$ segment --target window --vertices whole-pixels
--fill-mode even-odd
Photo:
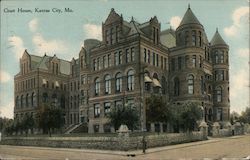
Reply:
[[[122,51],[119,51],[119,64],[122,64]]]
[[[196,31],[192,31],[192,46],[196,46]]]
[[[96,71],[97,70],[97,66],[96,59],[94,59],[93,62],[93,70]]]
[[[161,69],[163,69],[164,68],[163,57],[162,55],[161,57]]]
[[[217,111],[217,119],[218,121],[222,121],[222,108],[218,108]]]
[[[224,63],[224,53],[223,51],[220,55],[220,63]]]
[[[181,70],[182,66],[182,57],[178,57],[178,69]]]
[[[134,84],[135,86],[134,77],[134,71],[133,70],[129,70],[127,76],[127,81],[128,91],[130,91],[134,90]]]
[[[49,102],[48,101],[48,94],[47,93],[43,93],[43,98],[42,96],[43,100],[42,98],[43,103]]]
[[[119,30],[119,26],[116,26],[116,35],[115,33],[116,38],[115,39],[117,43],[118,41],[119,34],[118,36]]]
[[[105,83],[105,94],[111,94],[111,79],[110,75],[106,75],[104,79]]]
[[[110,31],[110,44],[113,44],[113,36],[114,32],[113,34],[113,28],[111,28]]]
[[[221,87],[217,87],[216,90],[216,101],[218,102],[222,102],[222,88]]]
[[[122,90],[122,74],[121,73],[117,73],[116,78],[115,76],[116,82],[116,92],[121,92]]]
[[[26,107],[29,107],[29,94],[26,94]]]
[[[111,54],[108,54],[108,67],[111,67]]]
[[[108,44],[109,43],[108,30],[105,31],[106,40],[106,44]]]
[[[146,64],[147,60],[147,51],[145,47],[144,49],[144,61]]]
[[[159,65],[159,56],[160,55],[156,54],[156,64],[157,68]]]
[[[53,94],[52,97],[52,104],[53,102],[56,107],[58,101],[57,98],[57,94]]]
[[[189,56],[187,54],[185,57],[185,64],[186,68],[188,68],[189,60]]]
[[[198,43],[201,48],[202,45],[202,35],[200,30],[199,32],[199,36]],[[205,50],[206,50],[206,49],[205,48]]]
[[[105,116],[110,112],[110,108],[111,106],[110,102],[105,102],[104,105],[104,112]]]
[[[35,101],[36,97],[34,96],[36,96],[34,92],[33,92],[31,96],[31,105],[32,107],[35,106]]]
[[[100,58],[97,58],[97,70],[100,70],[102,66],[101,67],[101,63]]]
[[[116,102],[115,100],[115,108],[122,107],[122,101],[121,100],[117,100]]]
[[[130,62],[130,56],[129,49],[126,49],[126,63]]]
[[[95,118],[100,117],[100,104],[94,104],[94,116]]]
[[[168,65],[167,58],[164,58],[164,69],[166,70]]]
[[[194,94],[194,76],[193,75],[189,75],[188,78],[188,94]]]
[[[202,56],[199,56],[199,66],[201,69],[202,65]]]
[[[115,65],[119,65],[119,53],[117,52],[114,53],[115,58],[114,59],[115,61]]]
[[[215,51],[215,62],[216,64],[219,63],[219,58],[218,53],[219,52]]]
[[[179,96],[180,92],[180,83],[178,78],[175,78],[174,81],[174,94],[175,96]]]
[[[135,60],[135,56],[134,47],[132,47],[131,50],[131,61],[134,61]]]
[[[104,56],[103,57],[103,68],[107,68],[108,66],[108,60],[106,55]]]
[[[192,67],[195,68],[196,66],[196,55],[193,55],[192,58]]]
[[[95,95],[99,95],[100,93],[100,80],[101,79],[97,78],[95,80]]]
[[[149,65],[150,63],[150,50],[148,50],[148,58],[147,56],[148,60]]]
[[[153,64],[155,67],[156,63],[156,59],[154,51],[153,53]]]
[[[56,74],[58,74],[59,67],[57,63],[56,64]]]

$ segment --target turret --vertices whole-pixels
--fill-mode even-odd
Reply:
[[[229,54],[228,56],[229,47],[223,39],[219,33],[217,29],[210,43],[212,45],[210,46],[213,59],[213,64],[214,86],[214,105],[215,121],[225,121],[229,120],[229,112],[230,114],[229,108],[230,104],[229,95]]]

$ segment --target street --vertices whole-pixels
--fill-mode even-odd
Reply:
[[[168,146],[148,149],[144,155],[141,150],[124,152],[120,151],[104,151],[98,150],[76,149],[54,148],[39,147],[17,146],[0,145],[0,159],[68,159],[66,160],[74,159],[99,160],[103,160],[132,159],[130,160],[137,159],[143,160],[148,159],[148,160],[169,159],[211,159],[234,158],[244,158],[250,156],[250,135],[243,135],[245,136],[240,136],[221,138],[213,138],[209,140],[204,141]]]

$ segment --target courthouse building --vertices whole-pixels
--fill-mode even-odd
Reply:
[[[52,56],[45,55],[41,57],[30,54],[26,49],[20,61],[20,71],[15,77],[15,106],[14,111],[15,119],[20,119],[26,114],[30,114],[35,115],[39,108],[47,104],[57,106],[63,109],[64,113],[65,126],[69,128],[76,128],[82,124],[87,124],[89,133],[98,132],[109,132],[113,130],[109,123],[107,115],[111,108],[124,105],[131,105],[138,108],[141,119],[141,127],[145,127],[146,123],[145,110],[145,99],[152,94],[160,95],[171,103],[180,104],[186,101],[198,102],[203,109],[204,113],[204,119],[208,122],[223,122],[229,120],[230,107],[229,92],[229,54],[228,56],[229,47],[222,38],[217,29],[211,41],[208,40],[203,26],[196,17],[190,8],[188,8],[180,24],[176,30],[170,29],[161,31],[161,25],[156,16],[144,23],[139,23],[132,18],[129,22],[123,19],[123,16],[116,13],[114,9],[111,10],[106,20],[102,24],[102,41],[94,39],[88,39],[84,41],[84,47],[80,50],[78,58],[68,61],[58,58],[56,55]]]

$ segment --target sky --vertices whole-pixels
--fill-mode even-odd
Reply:
[[[164,30],[170,27],[177,28],[188,7],[189,3],[192,10],[203,26],[204,26],[209,42],[217,29],[230,48],[229,52],[230,74],[230,100],[231,110],[240,113],[249,105],[249,36],[249,0],[212,0],[208,1],[204,0],[118,0],[87,0],[83,1],[77,0],[24,0],[20,1],[10,0],[0,0],[1,8],[1,20],[0,69],[0,116],[4,117],[13,118],[14,98],[14,75],[19,72],[19,60],[26,48],[30,54],[42,56],[45,54],[52,56],[55,54],[60,58],[70,60],[77,56],[85,39],[90,38],[95,38],[101,40],[101,26],[107,17],[112,7],[117,13],[122,15],[125,20],[130,21],[133,15],[135,20],[141,23],[148,21],[152,17],[156,16],[161,23],[161,29]],[[50,10],[50,12],[35,12],[36,7],[39,10]],[[33,12],[18,12],[18,8],[24,10],[30,10]],[[64,12],[65,8],[68,8],[74,12]]]

